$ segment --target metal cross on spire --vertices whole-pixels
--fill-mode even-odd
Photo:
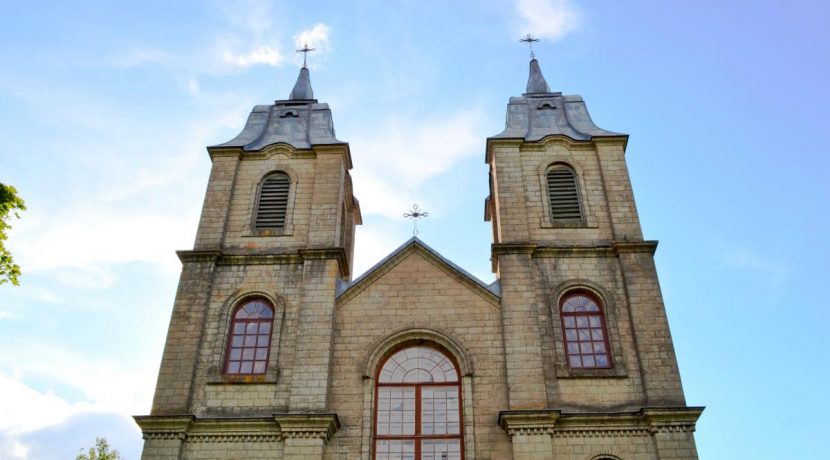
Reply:
[[[523,42],[528,43],[530,50],[530,55],[531,59],[535,59],[535,53],[534,53],[532,44],[535,42],[539,42],[540,40],[536,38],[535,38],[530,34],[528,33],[525,38],[520,39],[520,42]]]
[[[307,68],[307,53],[315,51],[315,48],[309,48],[308,44],[306,43],[305,43],[302,49],[297,49],[296,52],[299,53],[301,52],[304,53],[304,57],[303,68]]]
[[[403,214],[403,217],[408,218],[413,220],[414,227],[413,228],[413,235],[418,235],[418,219],[428,217],[429,213],[425,211],[420,211],[418,204],[413,204],[412,209],[409,211]]]

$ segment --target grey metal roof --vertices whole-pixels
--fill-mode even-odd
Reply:
[[[501,297],[500,284],[496,281],[488,285],[453,262],[445,257],[415,236],[414,236],[397,248],[353,281],[349,282],[338,282],[336,289],[336,297],[339,297],[353,287],[357,285],[370,276],[399,254],[409,247],[415,245],[423,249],[460,274],[465,278],[498,297]]]
[[[577,95],[563,96],[561,92],[552,92],[543,76],[537,60],[533,59],[530,64],[527,92],[520,97],[511,97],[507,108],[506,127],[503,132],[488,139],[520,138],[529,141],[537,141],[551,135],[563,135],[576,140],[589,140],[596,136],[625,136],[625,134],[608,131],[598,127],[591,118],[583,98]]]
[[[287,100],[278,100],[272,105],[258,105],[254,107],[241,133],[231,140],[212,147],[240,147],[246,151],[257,151],[274,144],[284,143],[299,149],[308,149],[316,145],[345,144],[336,138],[331,111],[327,103],[319,103],[313,97],[308,68],[303,67],[300,71],[297,81]]]

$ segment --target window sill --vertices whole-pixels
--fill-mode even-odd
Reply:
[[[628,376],[627,371],[623,368],[618,367],[612,368],[588,369],[572,369],[568,367],[559,365],[557,368],[556,373],[558,378],[624,378]]]
[[[293,234],[290,228],[285,229],[270,229],[254,230],[250,233],[243,236],[245,237],[251,238],[260,237],[271,237],[292,236]]]
[[[598,228],[598,226],[589,224],[582,220],[576,221],[561,221],[553,222],[548,219],[545,215],[540,218],[540,228],[549,228],[556,229],[560,228],[567,229],[576,228],[593,229]]]
[[[279,370],[274,371],[269,371],[265,374],[251,375],[214,375],[210,377],[206,383],[208,385],[232,385],[239,384],[243,385],[248,384],[277,384]]]

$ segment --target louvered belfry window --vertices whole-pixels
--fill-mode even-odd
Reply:
[[[286,217],[290,185],[290,179],[288,175],[282,172],[278,172],[270,175],[262,182],[259,195],[255,225],[255,230],[268,229],[284,229],[286,224]]]
[[[571,168],[565,165],[554,165],[549,169],[546,175],[551,218],[554,222],[567,221],[582,221],[582,216],[577,185],[576,174]]]

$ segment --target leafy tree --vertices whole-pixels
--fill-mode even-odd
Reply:
[[[0,285],[10,281],[14,285],[19,285],[18,279],[21,274],[20,268],[14,261],[11,254],[6,248],[4,243],[7,238],[7,230],[12,227],[8,223],[10,214],[19,219],[19,212],[26,209],[24,202],[17,194],[17,190],[13,186],[5,185],[0,182]]]
[[[123,460],[117,450],[111,450],[109,445],[105,438],[100,438],[96,437],[95,447],[89,448],[88,452],[85,455],[82,448],[75,460]]]

